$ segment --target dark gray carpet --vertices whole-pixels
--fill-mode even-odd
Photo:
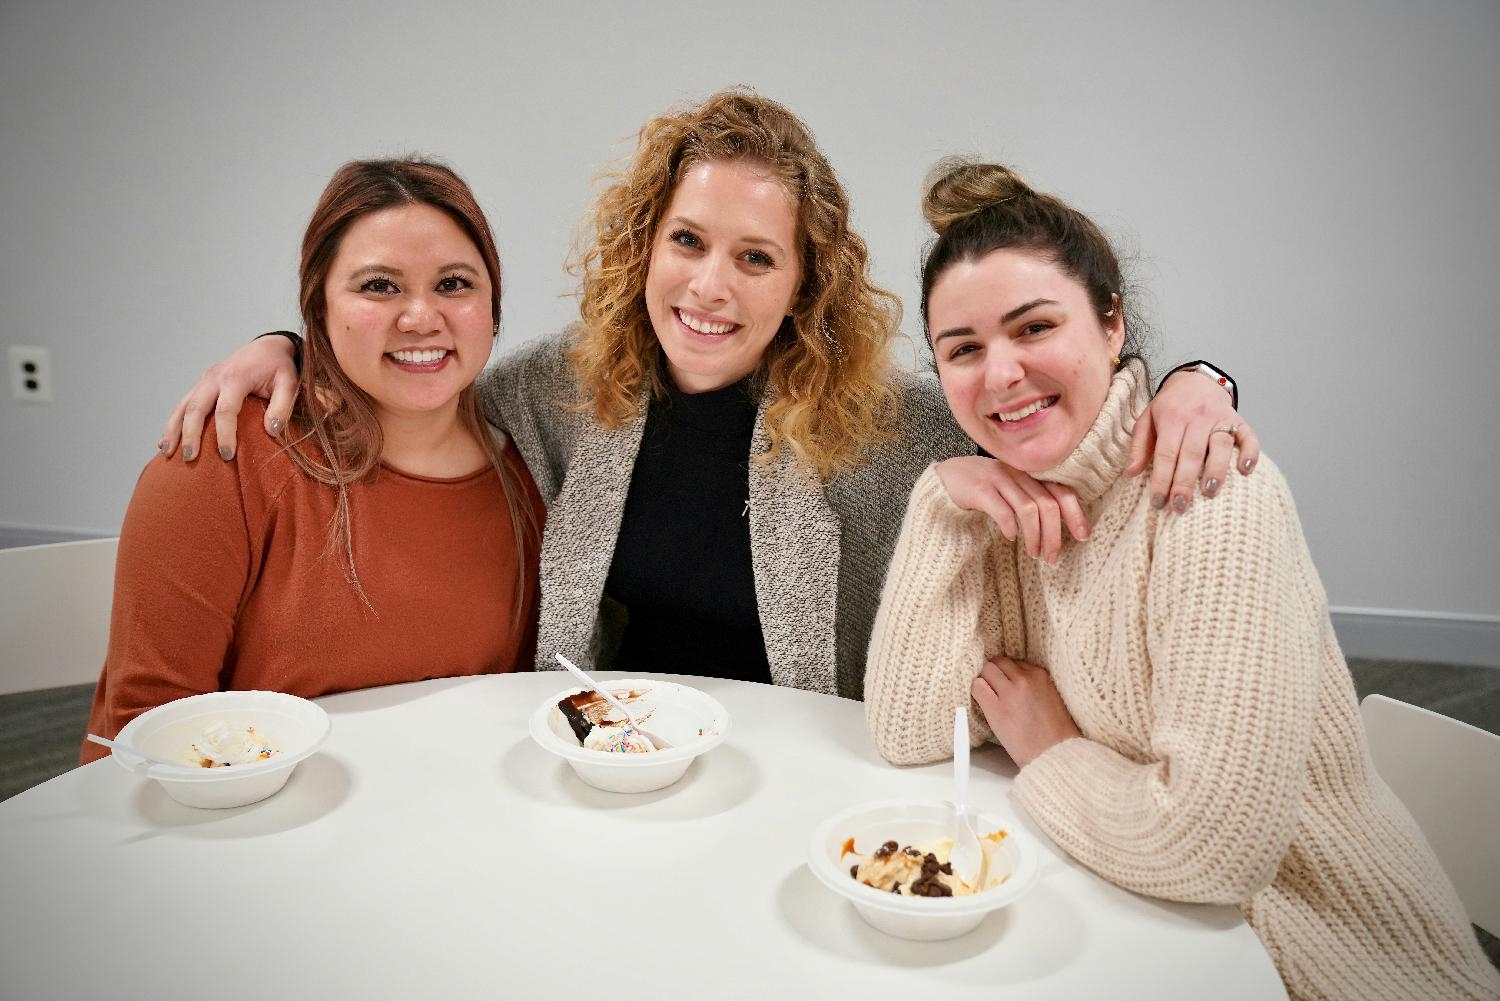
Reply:
[[[0,696],[0,801],[65,772],[76,765],[92,697],[92,684]],[[1394,661],[1350,660],[1350,667],[1360,699],[1374,692],[1437,711],[1500,735],[1500,669]],[[1500,968],[1500,940],[1476,929],[1487,956]]]
[[[94,685],[81,685],[4,695],[0,697],[0,801],[76,767],[89,712]]]

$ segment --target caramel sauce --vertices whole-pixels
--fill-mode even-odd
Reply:
[[[613,708],[597,691],[590,690],[575,693],[566,699],[593,725],[602,725],[621,722],[609,720],[609,714]],[[649,694],[651,690],[635,690],[621,691],[611,690],[611,694],[621,702],[629,705]],[[655,712],[655,707],[643,713],[637,713],[637,719],[643,723],[651,719]]]
[[[850,854],[858,854],[855,850],[855,839],[852,836],[844,841],[841,849],[840,862],[846,856]]]

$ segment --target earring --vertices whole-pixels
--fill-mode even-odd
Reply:
[[[1115,368],[1119,368],[1121,364],[1121,357],[1117,354],[1112,357],[1112,363]]]

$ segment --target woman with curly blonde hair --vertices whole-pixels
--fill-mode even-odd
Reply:
[[[758,459],[770,462],[784,446],[825,479],[858,462],[863,449],[890,437],[881,430],[896,401],[889,346],[900,319],[900,301],[868,280],[868,253],[864,240],[848,227],[849,205],[842,187],[806,129],[787,109],[743,89],[721,92],[699,107],[653,120],[644,128],[632,163],[601,196],[592,213],[595,238],[580,260],[583,282],[581,337],[570,353],[594,418],[603,426],[614,427],[638,415],[643,386],[657,399],[667,393],[655,360],[659,346],[645,297],[656,234],[677,179],[695,166],[720,161],[755,161],[779,182],[796,209],[803,279],[787,314],[761,357],[772,400],[764,417],[770,450]]]
[[[520,349],[480,377],[480,403],[486,415],[512,435],[550,508],[542,548],[538,667],[549,666],[555,651],[598,668],[733,677],[861,697],[866,649],[881,587],[911,485],[931,462],[974,450],[950,416],[934,380],[895,368],[889,353],[901,310],[895,298],[869,281],[867,245],[850,227],[848,197],[806,126],[783,106],[740,87],[646,122],[631,160],[601,193],[592,216],[592,239],[577,256],[583,287],[580,324]],[[1190,495],[1207,452],[1207,477],[1222,481],[1228,456],[1207,450],[1211,426],[1234,417],[1229,397],[1207,378],[1174,378],[1153,413],[1181,463],[1157,460],[1152,487]],[[261,338],[206,375],[174,411],[163,446],[170,453],[182,424],[186,451],[222,389],[227,402],[250,391],[269,393],[272,416],[289,407],[292,370],[285,341]],[[1084,517],[1072,495],[1017,474],[996,491],[992,504],[1033,554],[1054,557],[1064,530],[1086,536]]]

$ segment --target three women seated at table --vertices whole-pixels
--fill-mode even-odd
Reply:
[[[481,371],[499,312],[499,270],[489,229],[462,183],[432,164],[350,164],[326,191],[303,244],[302,293],[307,358],[299,377],[282,338],[261,338],[206,376],[175,411],[162,450],[197,454],[201,424],[221,393],[213,447],[235,462],[153,463],[144,474],[122,533],[115,623],[90,729],[109,735],[141,709],[199,690],[262,686],[308,695],[431,676],[517,668],[564,649],[605,668],[725,675],[864,697],[879,750],[897,763],[945,757],[952,706],[977,701],[975,742],[994,734],[1019,763],[1019,799],[1063,848],[1120,885],[1166,898],[1239,902],[1296,996],[1490,996],[1494,981],[1445,878],[1409,818],[1372,773],[1356,719],[1353,694],[1285,485],[1273,467],[1247,480],[1225,475],[1236,443],[1244,473],[1255,464],[1255,439],[1211,380],[1177,376],[1153,405],[1113,253],[1091,222],[997,167],[958,166],[935,184],[927,206],[940,235],[923,272],[923,312],[945,393],[891,365],[898,304],[868,280],[865,244],[849,227],[847,196],[803,124],[778,104],[736,89],[645,125],[633,163],[601,196],[583,269],[582,324]],[[1152,424],[1164,434],[1149,480],[1126,477],[1144,466]],[[1187,506],[1203,463],[1210,505]],[[238,400],[252,388],[272,396],[237,417]],[[533,632],[540,561],[540,647]],[[259,417],[276,441],[248,432]]]
[[[479,401],[484,417],[513,436],[549,509],[541,557],[540,665],[560,651],[595,667],[738,677],[860,697],[870,628],[910,485],[930,462],[974,449],[949,416],[935,383],[898,371],[890,355],[900,309],[895,299],[869,281],[866,244],[850,227],[847,195],[805,126],[781,105],[737,88],[644,125],[633,161],[598,198],[593,242],[583,257],[582,323],[536,342],[479,376]],[[253,388],[270,395],[266,428],[289,416],[296,378],[288,340],[261,337],[209,372],[174,411],[163,445],[195,457],[205,416],[217,411],[218,448],[234,455],[237,401]],[[1162,453],[1151,469],[1153,492],[1186,507],[1207,454],[1207,480],[1223,482],[1230,453],[1208,431],[1234,414],[1228,394],[1198,374],[1170,378],[1156,405]],[[1053,557],[1066,530],[1081,536],[1087,527],[1070,493],[1017,474],[996,494],[1032,553]]]
[[[350,162],[333,177],[314,211],[302,243],[300,286],[306,355],[296,407],[276,440],[248,433],[237,462],[188,464],[157,458],[143,471],[121,530],[108,653],[90,715],[89,732],[112,737],[135,714],[178,697],[222,689],[270,689],[310,697],[379,684],[525,668],[533,662],[538,596],[536,570],[544,508],[524,464],[504,435],[481,419],[473,383],[489,356],[500,316],[500,266],[489,226],[467,186],[446,167],[417,160]],[[85,741],[82,761],[107,752]],[[247,430],[263,408],[245,409]]]
[[[939,461],[916,481],[887,578],[866,675],[866,712],[879,752],[896,764],[931,762],[950,755],[953,707],[974,702],[972,741],[996,737],[1020,768],[1014,787],[1019,803],[1055,842],[1092,870],[1128,889],[1171,900],[1237,903],[1273,958],[1293,998],[1500,998],[1500,977],[1482,953],[1452,887],[1410,816],[1373,771],[1351,683],[1287,486],[1271,462],[1252,478],[1229,478],[1215,501],[1172,518],[1154,506],[1146,483],[1124,476],[1131,432],[1147,404],[1147,375],[1116,258],[1099,229],[1082,214],[997,165],[956,162],[937,172],[923,207],[938,236],[922,268],[923,317],[946,399],[958,423],[987,454]],[[1026,558],[985,512],[1003,463],[1074,491],[1093,525],[1088,544],[1066,543],[1055,565]]]

